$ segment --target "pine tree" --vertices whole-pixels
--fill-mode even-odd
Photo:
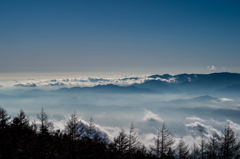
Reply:
[[[178,157],[180,159],[187,159],[189,155],[189,151],[188,147],[181,138],[180,141],[177,147]]]
[[[218,158],[219,148],[219,143],[217,137],[214,135],[213,134],[211,138],[210,136],[210,140],[206,147],[207,147],[207,158],[216,159]]]
[[[221,158],[225,159],[229,159],[234,157],[239,153],[240,145],[237,141],[237,138],[235,134],[232,129],[231,129],[229,125],[226,126],[221,138],[220,149],[220,154]]]
[[[71,116],[69,120],[67,122],[65,126],[65,128],[67,132],[68,138],[69,136],[68,153],[69,151],[68,156],[68,158],[73,159],[77,158],[76,157],[77,149],[78,149],[77,145],[77,141],[81,136],[83,131],[83,127],[77,114],[76,113],[75,111]]]
[[[129,144],[127,135],[126,134],[124,130],[122,129],[119,133],[119,135],[115,138],[114,139],[114,152],[116,156],[116,158],[125,158],[128,151]]]
[[[136,153],[136,152],[139,148],[141,144],[140,143],[138,140],[138,137],[137,132],[134,128],[134,124],[132,123],[131,122],[130,130],[128,138],[128,151],[129,159],[133,158],[133,154]]]
[[[87,129],[87,136],[89,139],[93,139],[97,132],[96,127],[94,121],[95,120],[91,117],[90,119],[89,126]]]
[[[7,156],[11,154],[9,154],[6,152],[10,149],[8,149],[8,144],[7,137],[9,132],[8,127],[9,129],[9,121],[11,118],[7,113],[5,109],[1,107],[0,108],[0,158],[4,159],[9,157]]]
[[[157,129],[157,133],[158,131],[157,136],[154,142],[154,146],[151,146],[150,148],[154,155],[158,158],[160,158],[161,157],[160,152],[161,137],[160,131]]]
[[[90,119],[89,126],[87,130],[87,136],[88,158],[92,159],[93,158],[99,157],[99,156],[103,155],[102,150],[102,146],[101,148],[102,142],[102,140],[97,131],[97,127],[95,125],[93,118],[91,117]]]
[[[48,117],[43,108],[42,109],[39,115],[38,113],[37,116],[40,121],[40,127],[38,135],[40,142],[39,140],[40,157],[43,159],[45,159],[49,157],[50,156],[51,156],[50,152],[51,146],[51,140],[50,135],[48,130],[49,126]]]
[[[200,151],[197,145],[194,143],[193,148],[192,146],[191,157],[193,159],[199,159],[200,155]]]
[[[163,125],[161,129],[157,129],[158,131],[157,140],[156,138],[154,147],[151,147],[151,150],[155,153],[158,158],[160,158],[162,156],[167,156],[167,152],[169,151],[169,148],[173,149],[172,147],[175,141],[174,140],[171,133],[167,127],[166,126],[164,122]]]
[[[200,146],[200,157],[201,159],[205,159],[206,157],[206,152],[207,144],[205,140],[204,139],[203,134],[201,139]]]
[[[14,116],[11,126],[13,141],[13,146],[14,150],[12,155],[20,159],[24,159],[29,158],[31,149],[30,143],[32,131],[30,128],[29,124],[29,120],[26,116],[24,112],[21,109],[20,112],[15,118]]]
[[[170,146],[169,149],[167,153],[167,157],[165,158],[170,159],[174,159],[174,152]]]

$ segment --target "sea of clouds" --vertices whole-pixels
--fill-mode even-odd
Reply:
[[[51,87],[77,87],[75,86],[82,87],[90,87],[98,85],[103,85],[112,84],[121,86],[125,86],[137,83],[139,84],[144,82],[147,80],[152,80],[154,79],[149,77],[149,75],[137,75],[133,76],[133,75],[126,76],[120,75],[122,76],[113,76],[95,77],[91,77],[87,76],[83,77],[65,78],[44,79],[42,78],[36,79],[16,80],[10,80],[0,81],[0,86],[3,87],[27,87],[31,88],[38,87],[46,88]],[[159,78],[154,78],[156,80],[159,80],[169,82],[175,82],[175,78],[166,79],[162,79],[158,77]]]

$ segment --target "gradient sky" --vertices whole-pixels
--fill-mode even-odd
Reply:
[[[112,0],[108,1],[90,0],[81,1],[43,0],[15,0],[0,0],[0,73],[43,72],[156,72],[163,70],[173,70],[177,73],[188,72],[205,72],[209,71],[207,67],[214,65],[217,69],[214,71],[223,71],[240,72],[240,1],[202,0],[176,1],[138,0],[134,1],[124,0],[118,1]]]

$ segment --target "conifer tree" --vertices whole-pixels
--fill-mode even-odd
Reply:
[[[90,118],[89,127],[87,129],[87,134],[88,154],[88,158],[93,159],[91,158],[95,158],[101,154],[102,154],[101,148],[100,150],[98,146],[101,145],[101,138],[97,132],[97,127],[96,127],[93,119],[92,117]]]
[[[49,126],[48,117],[43,108],[42,107],[40,114],[37,114],[37,116],[40,122],[40,126],[38,136],[39,134],[39,146],[40,152],[39,150],[40,156],[43,159],[50,157],[48,156],[51,156],[50,152],[51,146],[50,141],[51,141],[49,132],[48,130]]]
[[[191,151],[191,158],[194,159],[199,159],[200,155],[200,151],[197,145],[194,143],[194,144]]]
[[[94,121],[95,120],[91,117],[90,119],[89,126],[87,130],[87,137],[91,139],[93,139],[96,134],[97,133],[96,128]]]
[[[14,150],[12,155],[20,159],[25,159],[29,158],[31,149],[30,141],[31,139],[32,131],[30,128],[29,124],[29,120],[23,111],[24,110],[20,110],[20,113],[15,117],[13,119],[11,126],[11,131],[13,139],[13,146],[12,146]]]
[[[169,149],[167,153],[167,157],[165,158],[170,159],[174,159],[174,152],[170,146]]]
[[[77,114],[76,113],[75,111],[71,116],[69,120],[67,122],[65,126],[65,128],[67,132],[68,138],[69,136],[68,153],[68,158],[71,159],[75,159],[76,157],[78,147],[77,146],[77,141],[81,136],[83,131],[83,127]]]
[[[140,147],[140,143],[138,139],[137,131],[135,130],[134,125],[135,124],[131,123],[130,130],[128,138],[128,151],[129,159],[131,159],[134,153],[136,153],[136,152],[139,148]]]
[[[9,125],[9,121],[11,118],[7,113],[5,109],[1,107],[0,108],[0,158],[4,159],[7,158],[8,158],[8,152],[7,154],[8,148],[9,143],[7,139],[7,138],[9,131],[8,132]]]
[[[217,138],[216,135],[212,135],[210,138],[210,140],[208,144],[207,145],[207,158],[216,159],[217,159],[219,155],[218,156],[219,150],[219,143]]]
[[[181,138],[180,141],[177,147],[178,157],[180,159],[187,159],[189,155],[189,151],[188,147]]]
[[[157,136],[155,140],[154,141],[154,146],[151,146],[150,148],[154,155],[158,158],[162,157],[161,156],[160,153],[160,149],[161,145],[160,147],[161,142],[160,144],[161,140],[161,135],[159,130],[157,128]]]
[[[158,131],[157,140],[156,138],[154,147],[151,147],[151,150],[155,153],[157,157],[166,156],[168,151],[170,147],[172,151],[173,149],[173,147],[172,147],[174,143],[174,140],[171,133],[165,124],[164,122],[163,125],[161,129],[157,129]]]
[[[122,129],[119,133],[119,135],[115,138],[114,139],[114,147],[115,151],[114,151],[116,155],[116,158],[125,158],[128,151],[129,144],[127,135],[126,134],[124,130]]]
[[[200,157],[201,159],[205,159],[206,157],[206,152],[207,144],[205,140],[204,139],[203,135],[202,135],[200,143]]]
[[[237,138],[235,134],[232,129],[231,129],[229,125],[228,124],[225,128],[221,138],[220,149],[220,154],[221,158],[225,159],[229,159],[234,157],[239,153],[240,145],[237,141]]]

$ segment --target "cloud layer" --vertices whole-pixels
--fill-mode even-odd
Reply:
[[[164,122],[164,120],[160,118],[157,114],[155,114],[149,110],[145,110],[144,115],[145,113],[143,120],[145,121],[160,122]]]
[[[9,87],[44,87],[42,88],[47,87],[76,87],[74,86],[83,87],[90,87],[98,85],[103,85],[112,84],[121,86],[125,86],[137,83],[138,84],[142,83],[148,80],[154,80],[152,79],[168,82],[175,82],[175,78],[166,79],[156,78],[151,78],[150,79],[148,75],[140,75],[136,76],[119,76],[99,77],[86,77],[72,78],[44,79],[38,78],[40,79],[17,80],[19,81],[14,80],[0,83],[0,84]]]

